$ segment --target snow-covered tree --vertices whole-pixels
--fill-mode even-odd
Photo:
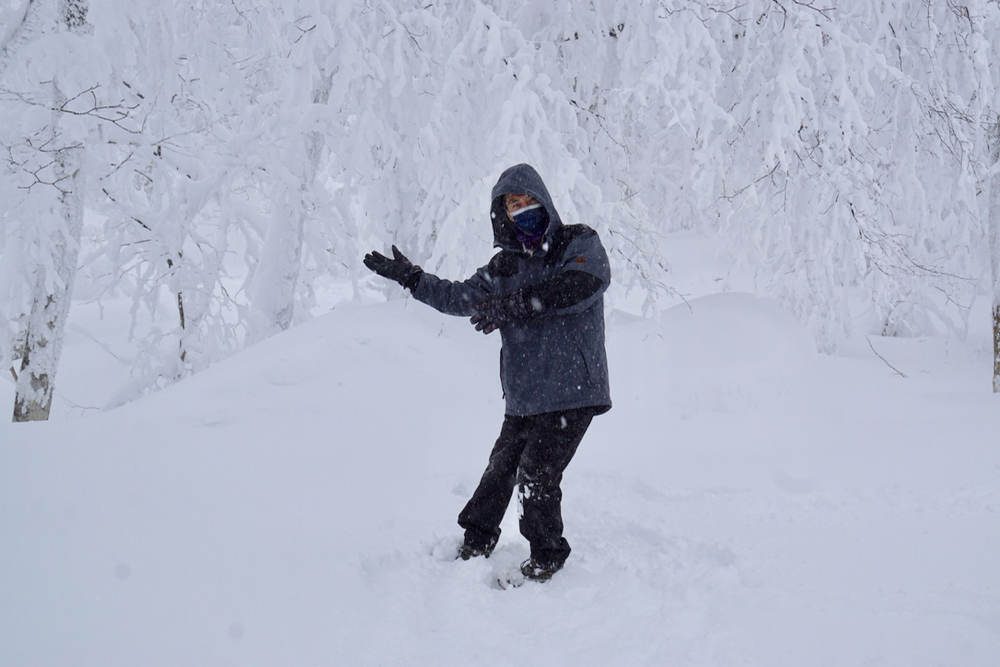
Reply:
[[[990,167],[988,214],[989,239],[992,297],[991,306],[994,362],[993,375],[993,391],[1000,394],[1000,122],[993,124],[993,131],[991,136]]]
[[[990,282],[980,278],[990,274],[991,257],[996,257],[997,130],[1000,116],[1000,30],[1000,4],[973,0],[964,2],[933,2],[912,8],[900,2],[900,17],[894,24],[893,59],[903,71],[922,112],[920,144],[923,154],[924,183],[937,183],[937,188],[912,215],[924,214],[913,242],[928,246],[930,258],[917,267],[931,276],[921,286],[925,292],[942,288],[949,300],[971,302],[983,282],[992,283],[993,303],[998,301],[995,267]],[[995,340],[997,335],[996,308],[992,308]],[[921,190],[915,188],[907,194],[910,198]]]
[[[120,107],[102,104],[99,97],[103,61],[92,45],[86,0],[31,0],[6,13],[11,22],[0,48],[0,70],[4,125],[0,142],[4,149],[4,208],[0,212],[2,230],[4,306],[6,318],[4,354],[20,356],[13,421],[47,420],[49,414],[76,270],[83,216],[86,163],[86,140],[94,119],[120,120],[124,114]]]
[[[115,78],[125,83],[134,98],[141,125],[136,133],[101,146],[102,167],[92,205],[105,218],[104,229],[87,259],[108,292],[125,294],[132,299],[133,333],[143,312],[149,313],[157,323],[146,335],[135,365],[141,386],[160,386],[183,376],[185,369],[199,369],[222,356],[216,352],[232,335],[233,322],[225,314],[233,309],[221,288],[229,229],[218,214],[225,196],[239,187],[239,169],[227,162],[219,135],[226,119],[240,103],[225,92],[228,85],[240,91],[241,73],[225,52],[225,36],[236,29],[220,20],[210,7],[136,3],[117,8],[109,3],[99,6],[108,28],[98,32],[113,64]]]
[[[589,172],[601,187],[625,248],[617,277],[648,291],[650,308],[669,303],[669,268],[657,249],[663,232],[692,228],[722,235],[736,258],[757,276],[759,292],[781,299],[808,324],[826,349],[857,329],[892,335],[928,334],[939,326],[963,332],[982,259],[980,122],[994,88],[988,64],[995,61],[996,3],[843,2],[835,4],[773,0],[728,4],[707,0],[665,0],[654,3],[564,3],[559,20],[540,12],[524,24],[544,27],[536,36],[559,66],[590,137],[590,154],[577,159],[597,165]]]
[[[665,246],[672,231],[693,230],[718,236],[756,279],[756,291],[780,299],[811,327],[825,349],[857,330],[898,336],[964,329],[987,263],[997,168],[990,130],[996,123],[1000,4],[986,0],[844,0],[835,4],[800,0],[606,0],[535,2],[376,0],[350,4],[295,0],[206,3],[10,0],[4,4],[2,141],[8,178],[3,179],[4,256],[1,265],[4,363],[24,345],[43,246],[75,248],[73,224],[63,223],[65,242],[28,223],[38,210],[82,210],[83,201],[104,223],[88,232],[82,270],[106,293],[132,298],[134,334],[143,341],[135,361],[136,393],[167,384],[308,316],[318,275],[360,279],[362,250],[393,243],[429,270],[457,277],[484,263],[492,252],[487,198],[498,172],[515,162],[530,161],[541,170],[565,219],[597,226],[611,253],[615,281],[653,313],[676,302]],[[72,284],[52,267],[43,277],[49,286]]]

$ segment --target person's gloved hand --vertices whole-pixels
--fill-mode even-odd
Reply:
[[[528,319],[541,313],[532,306],[522,290],[517,290],[509,294],[496,294],[489,297],[475,308],[475,312],[470,321],[475,326],[476,330],[488,334],[498,329],[504,324],[511,320]]]
[[[375,251],[366,254],[363,261],[366,267],[381,276],[395,281],[405,288],[413,290],[416,286],[423,272],[421,268],[414,265],[393,245],[392,247],[393,259],[386,257]]]

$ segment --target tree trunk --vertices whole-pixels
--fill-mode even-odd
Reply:
[[[48,420],[51,407],[55,376],[61,353],[66,320],[69,310],[82,230],[83,204],[82,198],[83,181],[82,174],[84,151],[82,147],[60,149],[55,165],[59,192],[52,213],[56,220],[38,221],[43,225],[53,225],[44,242],[51,254],[51,262],[48,266],[55,269],[56,276],[48,276],[45,263],[38,265],[33,291],[34,295],[16,388],[13,422]]]
[[[288,329],[291,325],[294,312],[294,297],[301,266],[305,224],[309,215],[309,191],[315,182],[325,139],[320,132],[313,130],[304,134],[306,162],[297,190],[280,184],[275,190],[277,194],[272,202],[272,215],[265,238],[260,261],[249,292],[252,298],[248,343],[253,344]],[[328,104],[333,79],[323,73],[313,87],[313,104]]]
[[[992,272],[992,308],[994,365],[993,372],[993,393],[1000,393],[1000,173],[996,173],[991,176],[989,192],[989,218],[988,222],[991,264]],[[995,164],[994,168],[1000,165]]]
[[[10,26],[6,26],[7,38],[0,45],[0,73],[4,70],[8,62],[23,45],[29,41],[37,30],[40,19],[40,0],[28,0],[23,4],[19,21],[16,14],[10,18],[16,19]]]
[[[40,229],[41,260],[35,269],[32,305],[21,360],[21,370],[16,384],[13,422],[48,420],[50,412],[56,372],[61,354],[66,320],[69,311],[79,252],[83,220],[83,208],[85,148],[81,145],[65,145],[55,150],[53,163],[54,179],[35,196],[52,198],[51,206],[39,207],[48,215],[36,222]],[[57,20],[61,28],[77,34],[84,34],[90,29],[87,20],[88,0],[59,0]],[[59,130],[61,107],[67,102],[57,80],[52,80],[52,106],[51,137],[53,144],[60,141]],[[33,11],[38,9],[37,3],[30,3],[26,14],[25,25],[34,17]]]
[[[294,192],[279,193],[285,201],[272,200],[272,211],[258,266],[249,291],[252,300],[249,320],[248,343],[254,344],[291,327],[294,308],[294,298],[301,262],[305,218],[308,214]]]
[[[988,241],[990,245],[990,253],[992,284],[992,311],[994,364],[993,373],[993,393],[1000,393],[1000,170],[1000,120],[992,125],[989,134],[989,163],[991,171],[988,184]]]
[[[993,389],[994,393],[1000,393],[1000,299],[995,291],[992,310],[993,316],[993,332],[994,354],[994,366]]]

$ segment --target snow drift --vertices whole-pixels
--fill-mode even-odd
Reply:
[[[80,419],[0,426],[0,661],[9,666],[115,665],[430,665],[451,664],[664,665],[994,665],[1000,655],[1000,456],[996,447],[1000,410],[974,346],[941,339],[873,339],[872,346],[907,377],[895,372],[865,344],[840,357],[817,356],[804,329],[773,302],[733,293],[691,300],[648,321],[613,312],[608,324],[614,410],[596,420],[566,476],[564,514],[574,554],[552,582],[502,592],[491,585],[494,575],[528,556],[511,511],[498,550],[490,560],[453,561],[460,534],[454,518],[476,483],[502,419],[495,339],[409,300],[362,306],[341,306],[146,399]]]

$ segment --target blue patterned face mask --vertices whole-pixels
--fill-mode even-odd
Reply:
[[[539,204],[533,204],[515,211],[511,215],[515,226],[518,231],[530,236],[538,235],[544,232],[548,226],[549,218],[547,211],[543,205]]]

